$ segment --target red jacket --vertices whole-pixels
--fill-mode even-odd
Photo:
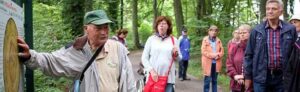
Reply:
[[[228,76],[231,78],[230,82],[230,86],[231,90],[238,91],[240,91],[242,87],[241,85],[237,83],[238,82],[234,80],[234,76],[237,75],[242,75],[243,73],[242,69],[243,63],[244,53],[246,46],[246,42],[236,43],[235,43],[231,41],[229,41],[228,44],[228,54],[226,62],[226,67]]]

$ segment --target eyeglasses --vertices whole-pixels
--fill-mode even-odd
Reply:
[[[239,32],[239,34],[246,34],[250,32],[248,32]]]

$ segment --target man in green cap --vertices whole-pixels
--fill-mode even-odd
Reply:
[[[36,69],[38,68],[45,74],[49,76],[58,77],[65,77],[69,78],[73,80],[77,80],[82,79],[81,83],[79,87],[80,92],[136,92],[135,84],[135,80],[132,69],[131,63],[127,55],[128,53],[126,47],[120,43],[116,41],[108,39],[109,33],[109,25],[112,21],[108,19],[106,13],[102,10],[97,10],[86,13],[84,17],[84,36],[77,38],[70,46],[66,46],[58,50],[51,53],[39,53],[33,50],[29,50],[28,46],[22,38],[18,38],[18,46],[23,50],[19,53],[19,57],[23,59],[26,66],[32,69]],[[88,63],[89,61],[93,61],[89,67]],[[95,60],[91,59],[95,54]],[[86,72],[85,69],[83,69],[87,66]],[[70,89],[74,91],[74,88]],[[99,54],[94,53],[99,52]],[[84,75],[84,77],[80,76]]]

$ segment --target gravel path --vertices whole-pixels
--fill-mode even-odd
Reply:
[[[188,75],[188,79],[189,78],[192,80],[180,81],[177,76],[176,80],[175,91],[178,92],[203,92],[203,80],[200,80],[195,77]],[[143,77],[139,75],[135,72],[139,69],[139,62],[141,61],[141,57],[142,51],[138,50],[140,51],[132,51],[129,56],[130,59],[132,63],[133,69],[135,73],[135,77],[138,79]],[[218,92],[222,92],[220,87],[218,87]]]

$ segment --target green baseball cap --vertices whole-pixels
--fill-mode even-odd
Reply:
[[[93,11],[87,12],[84,17],[84,25],[91,24],[100,25],[108,23],[112,23],[111,19],[110,21],[106,14],[103,10],[95,10]]]

